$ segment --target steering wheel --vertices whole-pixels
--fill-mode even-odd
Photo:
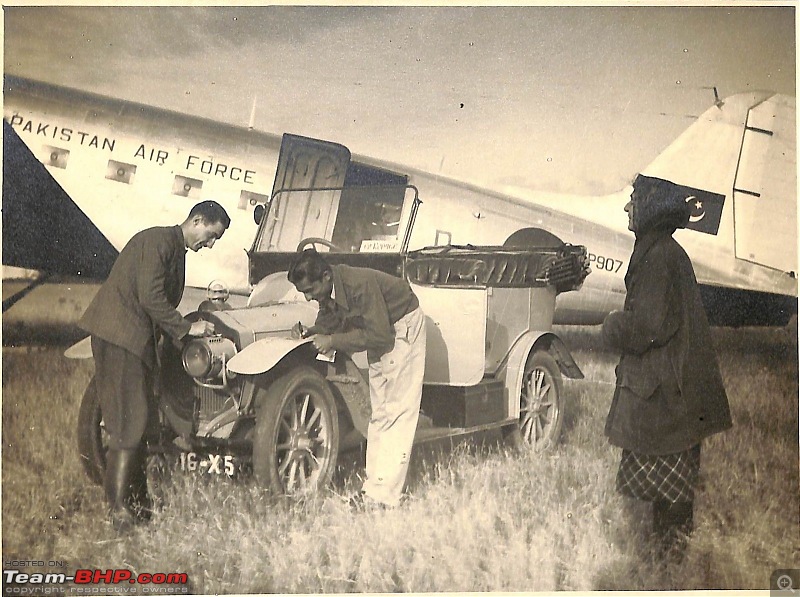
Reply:
[[[311,245],[319,243],[327,247],[332,251],[341,252],[341,250],[335,245],[326,239],[319,237],[307,237],[299,242],[297,248],[297,252],[301,252],[307,245],[311,244]]]

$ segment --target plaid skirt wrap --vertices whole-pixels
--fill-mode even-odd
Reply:
[[[699,479],[700,457],[700,443],[687,450],[667,455],[646,455],[623,449],[619,468],[616,479],[616,488],[619,493],[641,500],[648,501],[664,500],[672,503],[694,501],[694,495]]]

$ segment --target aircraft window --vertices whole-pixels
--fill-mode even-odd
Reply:
[[[237,206],[238,209],[245,210],[250,206],[254,206],[258,204],[266,205],[270,201],[270,196],[249,191],[242,190],[240,194],[239,202]]]
[[[44,156],[43,162],[47,165],[63,169],[67,167],[70,151],[60,148],[47,145],[43,145],[42,148]]]
[[[136,165],[129,164],[109,159],[106,174],[106,179],[112,180],[127,184],[132,184],[136,169]]]
[[[200,197],[203,181],[187,177],[176,175],[173,183],[172,194],[195,199],[200,199]]]

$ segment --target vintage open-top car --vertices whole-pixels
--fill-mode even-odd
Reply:
[[[243,308],[210,307],[189,314],[190,319],[204,318],[215,324],[215,336],[162,343],[158,387],[159,425],[147,434],[148,452],[202,474],[232,475],[251,469],[259,483],[277,492],[292,494],[314,491],[331,481],[339,452],[365,442],[370,414],[366,354],[338,354],[331,360],[318,355],[309,341],[291,339],[291,328],[299,321],[305,326],[313,325],[318,307],[295,290],[285,274],[297,251],[312,245],[325,252],[328,262],[375,268],[408,279],[426,316],[427,350],[421,417],[416,442],[493,428],[502,428],[515,442],[544,451],[558,440],[563,420],[562,374],[576,379],[583,376],[562,341],[551,331],[556,295],[579,288],[589,271],[585,247],[566,244],[547,232],[521,224],[494,231],[495,243],[454,245],[440,218],[457,219],[456,209],[432,198],[424,204],[406,176],[352,161],[342,146],[285,134],[270,205],[257,211],[260,226],[248,256],[252,291]],[[86,391],[79,414],[78,440],[82,461],[89,478],[101,483],[105,462],[105,441],[102,416],[92,381]]]

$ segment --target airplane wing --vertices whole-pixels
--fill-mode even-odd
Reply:
[[[104,280],[108,275],[119,253],[52,177],[43,164],[37,160],[10,125],[3,120],[3,133],[2,264],[54,274],[76,276],[90,280]]]

